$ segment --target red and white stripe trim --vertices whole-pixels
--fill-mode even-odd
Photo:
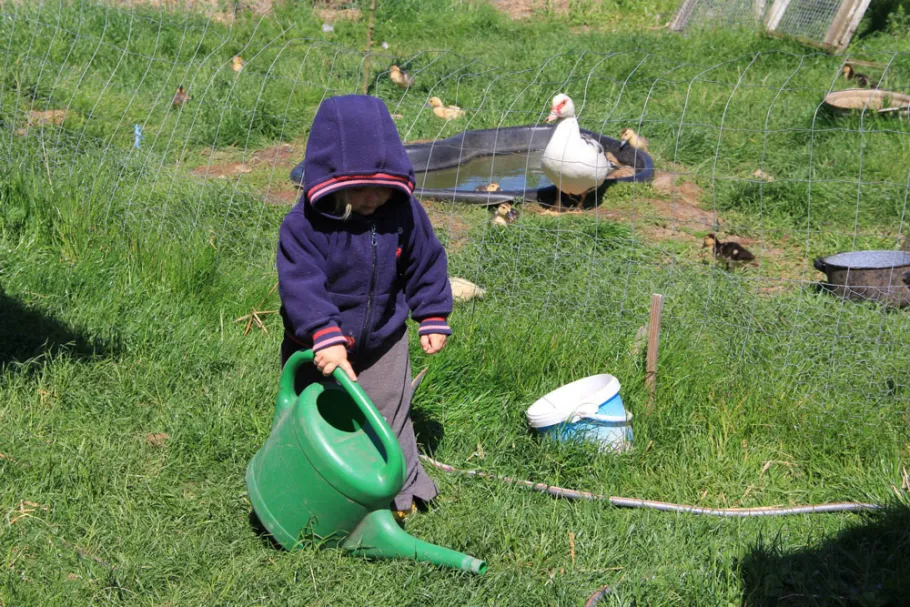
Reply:
[[[415,186],[407,177],[382,173],[367,175],[349,175],[336,177],[317,184],[311,187],[306,195],[312,204],[321,198],[333,192],[347,187],[366,186],[382,186],[391,187],[402,190],[408,194],[412,194]]]
[[[421,320],[418,332],[419,335],[432,334],[441,334],[450,335],[452,331],[444,317],[433,317]]]
[[[313,336],[313,350],[314,352],[333,345],[340,344],[346,344],[347,340],[338,326],[331,326],[315,332]]]

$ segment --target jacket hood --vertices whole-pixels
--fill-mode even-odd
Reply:
[[[348,95],[328,98],[321,103],[313,123],[306,147],[304,163],[304,195],[311,205],[335,191],[349,187],[378,186],[390,187],[411,195],[415,187],[414,170],[400,138],[395,124],[385,104],[378,98],[362,95]]]

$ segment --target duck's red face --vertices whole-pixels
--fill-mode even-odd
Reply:
[[[547,124],[548,123],[552,122],[563,116],[564,111],[569,102],[568,98],[564,96],[558,96],[554,101],[554,103],[551,108],[551,112],[546,119]]]

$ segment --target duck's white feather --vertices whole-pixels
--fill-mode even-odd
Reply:
[[[544,173],[561,191],[574,196],[583,194],[601,185],[606,178],[611,168],[611,164],[604,153],[604,149],[600,142],[581,134],[576,117],[563,117],[555,129],[541,159],[541,167]]]

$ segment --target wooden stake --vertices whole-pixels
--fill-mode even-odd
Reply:
[[[369,12],[369,18],[365,52],[366,52],[364,63],[364,79],[362,87],[362,94],[366,95],[367,94],[370,77],[370,53],[374,28],[375,11],[376,5],[376,0],[371,0]]]
[[[647,406],[647,412],[651,412],[655,404],[657,369],[660,327],[663,299],[663,295],[659,294],[652,294],[650,311],[645,384],[649,394]]]

